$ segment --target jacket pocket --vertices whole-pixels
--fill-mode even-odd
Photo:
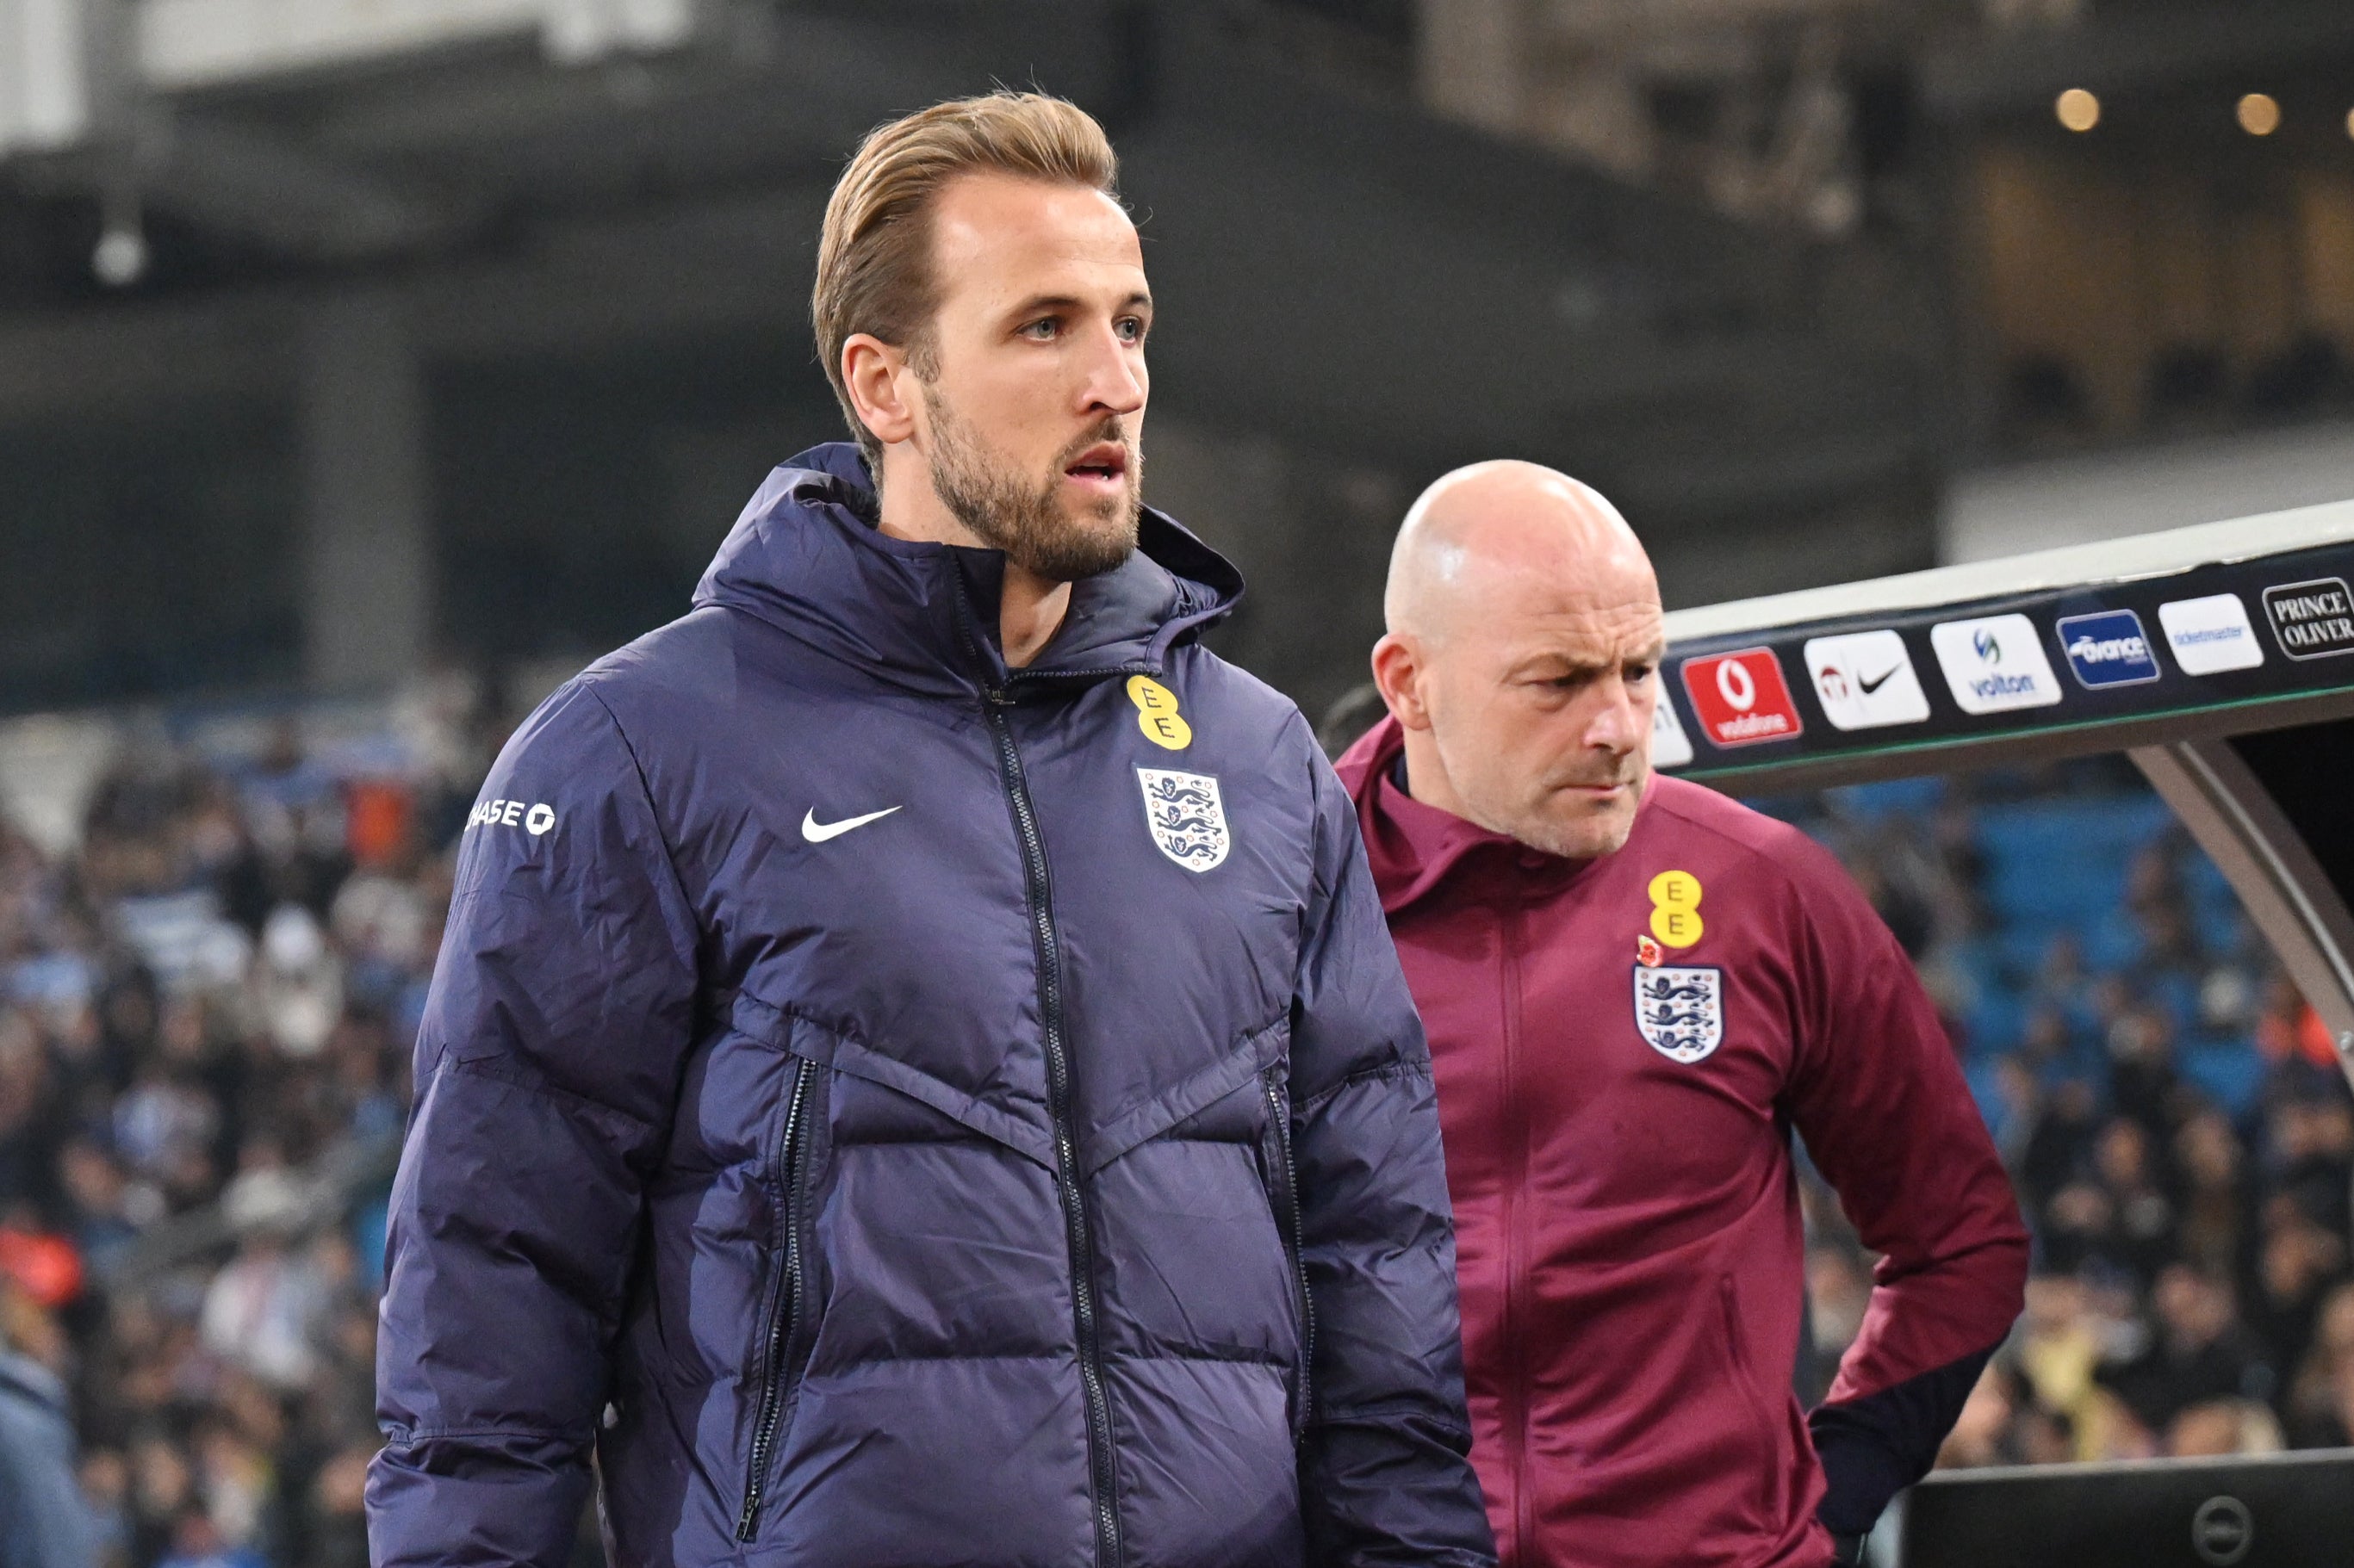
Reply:
[[[1304,1436],[1312,1404],[1312,1373],[1316,1332],[1314,1308],[1304,1260],[1301,1209],[1296,1161],[1292,1147],[1287,1090],[1281,1066],[1271,1066],[1261,1075],[1268,1111],[1268,1156],[1264,1162],[1271,1205],[1283,1245],[1295,1298],[1299,1351],[1292,1391],[1291,1428],[1295,1443]]]
[[[759,1340],[758,1391],[752,1443],[736,1535],[740,1542],[753,1540],[786,1409],[790,1400],[795,1348],[806,1337],[809,1263],[805,1220],[810,1162],[807,1154],[818,1074],[811,1060],[793,1056],[786,1113],[772,1167],[778,1219],[772,1252],[777,1261]]]

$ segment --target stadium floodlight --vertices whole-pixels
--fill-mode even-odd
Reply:
[[[93,111],[90,79],[91,28],[85,0],[0,0],[0,157],[21,151],[51,151],[73,145],[86,136]]]
[[[1671,613],[1659,732],[1659,765],[1688,777],[1752,791],[1805,788],[2125,751],[2221,870],[2338,1044],[2341,1065],[2354,1079],[2354,827],[2339,804],[2354,767],[2354,501]]]
[[[683,45],[691,38],[704,13],[692,0],[308,0],[302,5],[255,6],[247,0],[150,0],[143,9],[139,52],[143,79],[150,88],[165,90],[237,81],[354,64],[430,56],[453,48],[537,35],[547,58],[570,66],[614,55],[652,53]]]

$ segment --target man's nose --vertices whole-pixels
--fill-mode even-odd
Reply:
[[[1614,677],[1603,683],[1599,705],[1588,723],[1585,739],[1589,745],[1623,755],[1633,750],[1640,740],[1644,717],[1638,710],[1636,696],[1623,678]]]
[[[1108,328],[1095,336],[1088,357],[1085,396],[1087,408],[1119,416],[1132,415],[1145,407],[1148,381],[1138,347],[1123,342]]]

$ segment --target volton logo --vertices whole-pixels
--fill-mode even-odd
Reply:
[[[1980,715],[2058,704],[2063,697],[2034,626],[2024,614],[2012,614],[1938,623],[1931,628],[1931,643],[1956,705],[1967,714]]]

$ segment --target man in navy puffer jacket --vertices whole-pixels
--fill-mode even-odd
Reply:
[[[794,1568],[1196,1568],[1493,1563],[1462,1406],[1451,1229],[1427,1053],[1368,877],[1351,806],[1292,705],[1198,645],[1241,590],[1227,563],[1136,498],[1149,295],[1099,129],[1067,103],[1006,93],[925,111],[869,138],[830,205],[819,270],[818,337],[861,445],[816,448],[774,472],[727,537],[685,617],[598,662],[537,709],[503,752],[465,832],[445,941],[417,1047],[418,1099],[394,1197],[378,1387],[388,1441],[369,1478],[372,1549],[379,1565],[562,1564],[598,1465],[609,1551],[627,1568],[743,1563]]]

